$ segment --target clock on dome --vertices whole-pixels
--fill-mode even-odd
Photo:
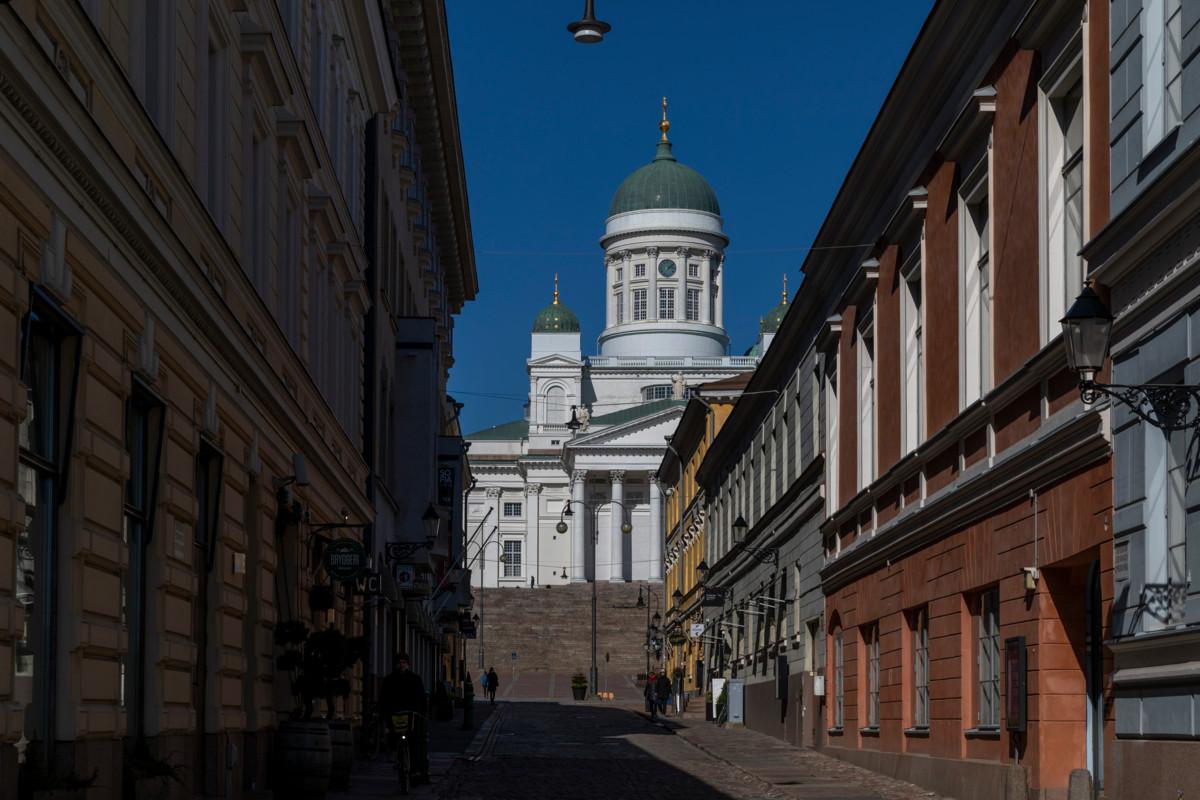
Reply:
[[[676,266],[673,261],[668,259],[669,260],[664,260],[659,263],[658,270],[661,275],[666,278],[672,277],[676,271]]]

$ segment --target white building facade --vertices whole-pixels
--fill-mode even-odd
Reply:
[[[535,317],[528,360],[529,398],[524,418],[468,435],[470,469],[477,482],[467,501],[468,552],[474,585],[528,587],[587,581],[662,581],[664,492],[652,478],[683,410],[689,387],[754,370],[759,355],[730,356],[723,318],[726,237],[715,192],[697,172],[679,163],[672,153],[665,108],[655,159],[627,177],[615,194],[603,237],[605,323],[598,356],[581,354],[579,321],[554,292],[553,302]]]

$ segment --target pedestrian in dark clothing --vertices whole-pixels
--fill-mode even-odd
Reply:
[[[647,676],[643,693],[645,698],[646,710],[650,713],[651,721],[657,721],[658,711],[657,694],[656,690],[657,682],[656,676],[652,673]]]
[[[656,699],[659,712],[665,715],[668,703],[670,699],[672,689],[670,680],[664,671],[658,675],[656,682]]]
[[[499,682],[498,676],[493,665],[487,674],[487,681],[486,690],[491,703],[494,704]]]
[[[381,703],[384,709],[386,720],[390,728],[392,715],[410,712],[414,713],[410,750],[414,782],[428,781],[427,742],[427,722],[425,716],[428,712],[428,699],[421,677],[409,669],[409,659],[406,653],[398,653],[395,657],[393,670],[384,680],[381,691]]]

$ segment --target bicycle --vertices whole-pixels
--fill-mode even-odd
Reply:
[[[400,792],[405,795],[410,791],[412,774],[412,748],[416,741],[416,737],[423,735],[416,722],[424,716],[416,712],[409,711],[391,714],[391,732],[395,739],[394,745],[397,774]]]

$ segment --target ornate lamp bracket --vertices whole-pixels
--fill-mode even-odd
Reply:
[[[744,547],[742,551],[757,559],[761,563],[771,563],[774,567],[778,567],[779,559],[779,554],[778,549],[772,548]]]
[[[1142,420],[1164,431],[1192,430],[1194,437],[1200,426],[1200,385],[1170,384],[1122,385],[1100,383],[1093,381],[1080,381],[1081,399],[1088,404],[1092,404],[1103,395],[1123,404]]]

